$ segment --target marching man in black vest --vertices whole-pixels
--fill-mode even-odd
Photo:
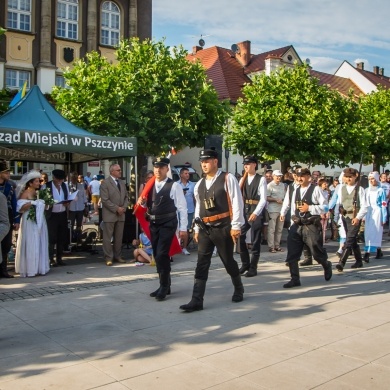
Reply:
[[[153,188],[149,192],[147,197],[138,199],[138,204],[148,209],[146,215],[150,222],[151,243],[158,273],[160,280],[160,287],[149,295],[159,301],[163,301],[170,292],[171,279],[170,276],[171,269],[169,251],[178,226],[178,219],[177,212],[179,212],[180,219],[179,223],[180,239],[184,240],[187,239],[187,205],[182,188],[180,185],[168,177],[170,159],[164,157],[160,157],[153,163],[155,180]]]
[[[52,181],[49,181],[45,187],[50,189],[53,198],[56,203],[45,213],[47,223],[49,240],[49,252],[50,264],[51,266],[66,265],[62,260],[64,245],[67,242],[66,237],[69,235],[68,230],[67,208],[70,202],[67,202],[69,191],[67,184],[64,181],[66,176],[64,171],[59,169],[52,170]],[[56,258],[54,261],[54,255],[56,252]]]
[[[244,277],[252,277],[257,275],[257,267],[260,255],[261,243],[262,220],[261,216],[267,200],[267,183],[264,177],[261,177],[256,171],[258,167],[258,160],[253,156],[245,156],[243,161],[245,174],[240,181],[240,187],[242,191],[244,206],[244,212],[245,224],[241,227],[240,244],[240,254],[242,265],[239,271],[242,275],[247,271]],[[251,229],[251,257],[250,257],[246,241],[247,232]]]
[[[295,189],[289,202],[289,206],[291,209],[291,218],[293,222],[289,230],[287,242],[287,262],[290,270],[291,280],[282,286],[286,288],[301,286],[298,262],[303,251],[304,243],[308,246],[313,256],[324,268],[324,276],[326,281],[330,280],[332,276],[332,265],[323,246],[322,226],[320,220],[320,214],[328,212],[327,202],[322,193],[320,187],[310,184],[311,174],[309,169],[305,168],[300,168],[295,171],[298,178],[299,186]],[[284,222],[284,216],[288,209],[284,206],[280,219]]]
[[[179,308],[187,312],[203,310],[203,299],[214,247],[215,245],[219,255],[228,273],[231,277],[234,287],[232,302],[242,302],[244,290],[238,265],[233,256],[234,244],[240,237],[241,228],[245,223],[243,215],[243,201],[238,182],[232,174],[218,170],[218,153],[214,150],[202,150],[200,154],[201,167],[205,175],[195,186],[194,193],[196,204],[194,218],[196,224],[194,238],[198,245],[198,256],[192,298],[188,304],[183,305]]]
[[[335,220],[338,220],[340,212],[344,215],[343,221],[345,222],[346,240],[339,262],[336,266],[336,269],[340,272],[342,272],[348,258],[353,251],[355,262],[350,268],[359,268],[363,267],[363,261],[360,247],[357,241],[357,238],[361,224],[361,221],[367,213],[367,205],[365,199],[365,193],[363,188],[357,184],[359,174],[357,170],[353,168],[345,168],[343,172],[346,183],[336,187],[334,196],[336,200],[334,209],[335,213]]]

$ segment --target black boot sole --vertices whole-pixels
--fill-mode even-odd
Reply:
[[[241,267],[239,270],[239,272],[241,275],[248,271],[250,267],[249,266],[247,267]]]
[[[148,295],[151,297],[155,297],[157,296],[160,289],[160,288],[158,289]],[[167,294],[165,295],[169,295],[171,294],[171,290],[169,287]]]
[[[291,281],[289,282],[284,284],[283,287],[284,288],[292,288],[301,286],[301,283],[299,282],[295,282]]]
[[[352,269],[363,268],[363,263],[357,263],[355,262],[351,267]]]
[[[203,310],[203,305],[201,306],[193,306],[183,305],[179,308],[185,312],[190,313],[195,311],[199,311]]]
[[[337,264],[336,267],[337,271],[342,272],[343,272],[344,267],[343,267],[339,264]]]

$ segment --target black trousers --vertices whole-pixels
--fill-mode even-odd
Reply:
[[[346,249],[351,249],[355,248],[360,246],[359,245],[357,241],[357,237],[360,229],[361,224],[360,220],[358,224],[352,226],[352,218],[348,217],[343,217],[343,224],[346,231],[346,241],[344,245],[345,250]]]
[[[198,258],[195,273],[195,279],[207,281],[209,270],[211,263],[211,259],[214,247],[215,246],[228,274],[233,277],[237,277],[239,274],[239,270],[238,265],[233,256],[234,244],[230,233],[231,227],[230,223],[214,227],[209,227],[210,236],[202,230],[199,231],[198,242]]]
[[[71,222],[71,226],[72,230],[74,229],[74,225],[76,221],[76,228],[81,229],[84,215],[84,210],[79,210],[81,211],[69,211],[69,218]]]
[[[320,224],[300,225],[293,223],[289,230],[287,241],[287,257],[286,262],[290,263],[299,262],[305,244],[307,245],[314,259],[318,261],[322,265],[326,265],[328,257],[326,250],[323,246],[323,241],[322,228]]]
[[[64,245],[68,240],[68,230],[67,211],[57,213],[51,213],[47,219],[47,223],[49,240],[49,257],[51,261],[54,259],[54,246],[56,246],[56,260],[62,260]]]
[[[171,246],[172,240],[176,232],[178,222],[176,217],[169,221],[163,223],[153,222],[150,223],[151,241],[154,256],[158,273],[170,272],[171,270],[169,251]]]
[[[5,272],[6,270],[7,258],[12,246],[13,228],[12,224],[11,223],[10,229],[6,236],[5,236],[1,242],[1,247],[2,257],[3,261],[2,261]]]
[[[252,245],[251,250],[251,254],[255,257],[259,257],[261,248],[261,234],[263,225],[261,216],[258,216],[254,222],[248,222],[246,214],[245,217],[245,224],[241,227],[240,244],[240,252],[249,252],[246,243],[246,235],[250,228],[251,230],[251,241]]]

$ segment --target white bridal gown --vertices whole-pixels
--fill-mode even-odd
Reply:
[[[25,199],[18,199],[17,204],[18,212],[23,205],[30,202],[36,206],[36,222],[29,219],[27,219],[29,212],[27,211],[22,214],[18,236],[15,260],[15,270],[22,277],[29,277],[47,274],[50,268],[48,248],[48,235],[47,226],[44,214],[45,208],[45,204],[43,200],[39,200],[33,201]]]

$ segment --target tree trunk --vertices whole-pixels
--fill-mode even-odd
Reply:
[[[373,166],[372,170],[374,171],[378,171],[380,174],[380,168],[381,166],[379,161],[378,161],[379,159],[375,156],[373,156]]]
[[[281,160],[281,170],[283,174],[287,172],[287,169],[290,165],[290,160]]]

